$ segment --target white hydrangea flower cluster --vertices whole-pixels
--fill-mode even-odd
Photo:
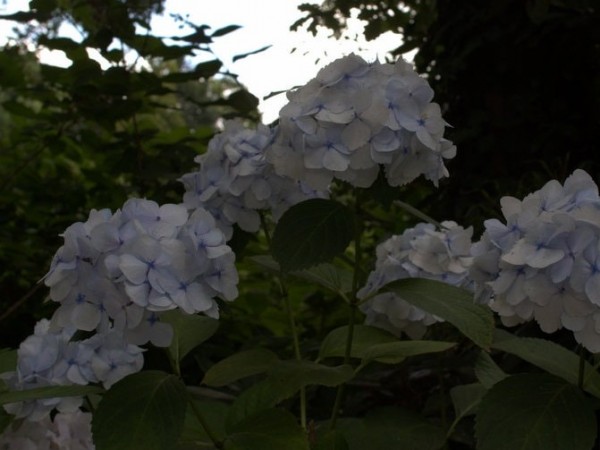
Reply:
[[[440,230],[430,223],[421,223],[413,228],[406,229],[402,234],[393,236],[377,246],[376,251],[377,256],[375,269],[370,274],[366,284],[356,295],[362,299],[373,294],[390,282],[407,278],[424,278],[442,281],[455,286],[470,288],[470,281],[468,274],[472,259],[470,255],[472,228],[465,229],[452,221],[444,221]],[[404,333],[413,339],[421,338],[430,324],[443,320],[412,305],[394,293],[383,293],[374,296],[361,305],[361,309],[366,315],[366,324],[383,328],[397,335]]]
[[[28,421],[14,422],[0,435],[0,448],[4,450],[91,450],[95,449],[92,439],[91,426],[92,414],[80,411],[69,413],[57,413],[52,420],[49,416],[37,422]]]
[[[17,352],[17,365],[16,372],[3,373],[2,378],[12,390],[24,390],[49,386],[82,385],[93,383],[100,383],[107,389],[115,383],[126,376],[141,370],[143,363],[142,349],[125,341],[122,332],[114,330],[95,334],[89,338],[78,341],[71,340],[76,330],[72,327],[57,329],[52,329],[50,321],[44,319],[36,324],[34,333],[21,343]],[[73,413],[78,410],[82,403],[82,397],[64,397],[33,400],[4,405],[6,411],[18,418],[25,418],[31,421],[38,421],[47,417],[53,409],[63,412]]]
[[[173,333],[169,325],[160,322],[160,312],[179,308],[189,314],[201,312],[212,317],[218,317],[217,297],[232,301],[237,295],[238,275],[234,265],[235,257],[210,213],[200,207],[190,216],[183,205],[166,204],[161,206],[150,200],[130,199],[113,215],[109,210],[93,211],[86,222],[73,224],[64,232],[64,245],[57,251],[45,280],[46,285],[50,287],[50,299],[61,303],[52,320],[59,327],[73,326],[79,330],[104,332],[111,328],[123,333],[127,342],[140,345],[149,341],[158,346],[168,346]]]
[[[481,303],[489,303],[492,309],[498,313],[505,325],[513,325],[534,319],[544,332],[551,333],[563,327],[573,332],[576,340],[592,352],[600,352],[600,200],[598,188],[591,177],[584,170],[576,170],[562,185],[556,180],[550,181],[539,190],[520,200],[510,197],[502,197],[501,204],[505,223],[495,219],[485,221],[485,231],[480,241],[473,246],[474,260],[470,275],[477,285],[476,296]]]
[[[266,149],[272,144],[274,130],[262,124],[253,130],[245,128],[242,122],[238,120],[226,121],[224,131],[213,137],[209,143],[207,152],[194,158],[200,165],[199,170],[185,175],[180,178],[186,189],[183,199],[185,205],[188,209],[205,208],[216,218],[218,226],[230,240],[233,232],[233,223],[248,232],[257,232],[260,227],[259,210],[270,210],[274,219],[278,220],[289,207],[306,199],[327,196],[307,187],[304,183],[276,174],[273,167],[265,158]]]
[[[299,89],[288,93],[289,103],[281,109],[278,136],[267,154],[278,174],[305,181],[315,189],[327,189],[333,178],[344,180],[357,187],[368,187],[376,180],[380,164],[384,169],[387,180],[391,186],[405,185],[422,174],[437,185],[439,179],[449,175],[443,160],[453,158],[456,152],[455,146],[443,137],[446,122],[442,119],[439,105],[431,102],[434,94],[427,81],[416,73],[410,64],[400,60],[393,64],[369,63],[353,54],[336,60],[322,69],[315,78]]]

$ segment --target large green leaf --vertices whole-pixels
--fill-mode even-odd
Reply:
[[[225,359],[218,362],[209,369],[204,376],[203,383],[215,387],[224,386],[240,379],[267,371],[278,359],[277,355],[269,350],[261,348],[256,348],[235,354]]]
[[[247,418],[235,425],[225,440],[224,445],[224,450],[263,450],[270,449],[293,450],[309,450],[309,446],[306,433],[297,423],[295,417],[290,413],[284,410],[276,409],[267,409]]]
[[[444,431],[413,412],[397,408],[386,407],[369,412],[364,419],[351,418],[338,420],[337,428],[345,437],[349,450],[389,450],[393,449],[412,450],[438,450],[445,444],[445,435]]]
[[[344,251],[354,236],[354,217],[352,212],[345,206],[333,200],[317,199],[312,199],[294,205],[283,214],[274,231],[272,242],[272,255],[285,272],[304,269],[328,261]]]
[[[455,346],[457,343],[438,341],[432,341],[411,340],[405,341],[393,342],[375,345],[369,348],[364,352],[363,359],[366,361],[375,360],[391,364],[396,364],[411,356],[423,354],[434,353],[445,351]]]
[[[492,343],[494,324],[493,314],[487,306],[474,303],[472,293],[460,288],[455,287],[439,281],[415,278],[395,281],[384,286],[381,291],[393,292],[411,304],[439,317],[450,323],[476,344],[484,349],[489,349]]]
[[[302,387],[309,385],[337,386],[351,379],[354,375],[354,371],[349,365],[335,366],[328,366],[309,361],[287,360],[289,361],[280,361],[271,368],[268,373],[268,381],[274,386],[280,387],[282,392],[287,390],[291,395],[296,392]]]
[[[8,391],[0,393],[0,405],[22,401],[48,398],[69,397],[77,397],[105,392],[103,388],[96,386],[88,386],[71,385],[69,386],[52,386],[36,388],[18,391]]]
[[[266,379],[254,385],[242,393],[234,403],[227,418],[226,425],[228,429],[237,422],[259,411],[275,406],[280,402],[295,395],[302,388],[309,385],[320,385],[334,387],[348,381],[354,377],[354,372],[351,366],[345,365],[332,367],[319,364],[309,361],[302,361],[290,360],[288,361],[280,361],[273,365],[267,373]]]
[[[493,386],[480,403],[476,421],[477,450],[590,450],[596,438],[596,421],[594,411],[580,390],[568,382],[549,374],[524,374],[509,377]]]
[[[351,357],[358,358],[363,358],[367,350],[374,345],[395,342],[399,340],[396,336],[382,329],[366,325],[355,325],[353,332],[353,342],[351,352]],[[319,360],[330,357],[344,357],[349,326],[342,326],[331,331],[322,342],[319,352]]]
[[[183,428],[186,413],[187,401],[185,385],[175,376],[159,371],[147,371],[131,375],[116,383],[104,396],[100,402],[92,420],[92,429],[96,450],[170,450],[179,439]]]
[[[553,342],[538,338],[518,337],[501,330],[497,330],[492,347],[499,350],[515,355],[575,385],[579,385],[579,377],[580,359],[578,355]],[[600,399],[600,376],[593,366],[586,362],[584,366],[583,389],[596,397]]]
[[[322,263],[307,269],[290,272],[290,275],[310,282],[318,284],[328,289],[334,293],[343,295],[351,291],[353,274],[349,271],[329,263]],[[274,273],[280,273],[280,268],[278,263],[269,255],[259,255],[248,258],[258,265],[269,270]]]
[[[217,331],[219,324],[218,320],[204,316],[194,315],[188,315],[178,310],[175,310],[166,312],[161,315],[161,320],[169,324],[173,327],[174,333],[173,339],[169,349],[170,354],[175,361],[179,362],[193,349],[208,339]]]

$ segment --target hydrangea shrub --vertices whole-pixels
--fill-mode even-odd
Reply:
[[[392,187],[404,187],[421,175],[437,186],[449,173],[444,163],[455,155],[456,147],[443,136],[447,125],[428,82],[402,59],[393,64],[369,62],[351,54],[321,69],[313,80],[291,92],[276,125],[250,128],[240,121],[228,121],[196,161],[200,167],[180,178],[185,191],[181,203],[160,205],[148,199],[128,199],[118,211],[98,210],[68,228],[43,280],[56,307],[52,317],[41,320],[17,349],[0,352],[0,447],[9,450],[41,449],[160,450],[281,448],[285,450],[391,448],[431,449],[460,447],[493,450],[553,448],[590,449],[597,437],[595,405],[600,397],[600,376],[593,362],[600,351],[600,202],[597,185],[588,173],[578,169],[562,183],[555,179],[521,200],[506,196],[500,201],[503,220],[487,219],[483,235],[474,243],[472,230],[452,221],[407,224],[401,234],[388,235],[368,189],[378,177]],[[267,278],[279,288],[275,302],[289,325],[290,346],[248,347],[212,362],[199,373],[186,373],[185,356],[201,353],[222,318],[240,311],[229,307],[230,302],[251,304],[254,297],[273,295],[264,285]],[[313,291],[303,302],[329,300],[349,311],[344,326],[325,328],[320,339],[302,334],[295,315],[298,299],[289,292],[292,285]],[[435,383],[420,401],[397,397],[352,416],[352,406],[343,406],[348,389],[366,400],[373,385],[406,373],[405,383]],[[230,246],[238,229],[253,235],[250,266]],[[492,356],[504,353],[515,354],[532,373],[510,375]],[[144,356],[159,352],[167,357],[172,370],[155,370]],[[322,405],[331,399],[328,417],[308,401]],[[245,288],[258,275],[262,290]],[[518,336],[513,327],[524,333],[537,326],[533,335]]]

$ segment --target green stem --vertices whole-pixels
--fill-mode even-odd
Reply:
[[[277,277],[280,290],[280,294],[285,306],[293,341],[294,354],[297,361],[302,361],[302,357],[300,349],[299,337],[291,303],[289,297],[287,289],[284,282],[284,276],[281,271]],[[300,419],[301,425],[305,430],[307,427],[306,398],[306,391],[304,387],[302,387],[299,392],[300,400]],[[261,214],[260,217],[262,226],[269,250],[271,246],[271,238],[264,215]]]
[[[302,361],[302,355],[301,357],[299,338],[292,307],[282,279],[280,277],[280,282],[281,294],[285,304],[286,312],[288,316],[289,324],[292,334],[293,344],[295,357],[297,361]],[[304,387],[302,387],[299,392],[300,398],[300,419],[301,425],[305,430],[307,426],[306,401],[306,392]]]
[[[344,364],[349,364],[351,356],[352,345],[353,339],[356,308],[355,303],[350,303],[349,306],[350,310],[349,317],[348,332],[346,342],[344,358]],[[337,391],[330,421],[330,428],[331,430],[335,429],[345,391],[345,382],[344,384],[339,385]]]
[[[395,200],[394,203],[395,204],[411,214],[427,222],[432,224],[441,229],[444,228],[442,224],[411,205],[406,203],[399,200]]]
[[[585,377],[585,361],[586,363],[585,355],[585,350],[583,346],[579,345],[578,354],[579,352],[579,360],[578,381],[578,388],[583,389]]]
[[[194,414],[198,421],[201,425],[209,438],[213,443],[214,447],[220,450],[224,448],[223,444],[216,436],[208,425],[202,414],[197,406],[191,397],[189,397],[189,403],[191,406]]]
[[[349,316],[348,331],[345,348],[344,359],[344,365],[350,364],[353,340],[356,311],[359,301],[356,296],[359,288],[361,268],[361,251],[362,223],[360,219],[361,215],[360,193],[358,189],[355,189],[355,197],[354,234],[354,266],[352,286],[352,294],[349,304]],[[345,383],[338,386],[330,421],[330,430],[336,429],[335,428],[345,391]]]

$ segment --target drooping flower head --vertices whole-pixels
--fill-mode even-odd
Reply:
[[[513,325],[534,319],[543,331],[551,333],[563,327],[572,331],[577,341],[593,352],[600,352],[600,199],[597,186],[584,170],[576,170],[562,185],[556,180],[550,181],[539,190],[520,200],[505,196],[501,201],[504,222],[494,219],[485,221],[485,231],[480,241],[473,246],[474,261],[470,274],[477,286],[477,300],[489,304],[506,325]]]
[[[426,80],[418,75],[409,64],[400,59],[394,64],[369,63],[353,54],[334,61],[319,72],[315,78],[302,87],[288,93],[289,103],[281,109],[278,134],[268,153],[277,173],[304,181],[316,189],[326,189],[334,177],[358,187],[368,187],[375,181],[381,165],[390,186],[403,185],[422,175],[437,185],[439,179],[449,175],[442,160],[454,157],[456,148],[443,137],[446,122],[442,119],[439,105],[432,103],[433,92]]]
[[[360,299],[373,294],[390,282],[407,278],[424,278],[441,281],[460,287],[469,287],[468,270],[472,260],[470,253],[472,228],[465,229],[450,221],[444,221],[441,229],[437,230],[433,224],[423,223],[406,230],[400,235],[393,236],[377,246],[376,252],[377,256],[375,270],[370,273],[366,284],[357,294]],[[382,293],[374,296],[361,305],[361,309],[366,315],[366,323],[392,332],[397,335],[404,333],[413,338],[421,338],[427,327],[440,319],[412,305],[395,293]]]

